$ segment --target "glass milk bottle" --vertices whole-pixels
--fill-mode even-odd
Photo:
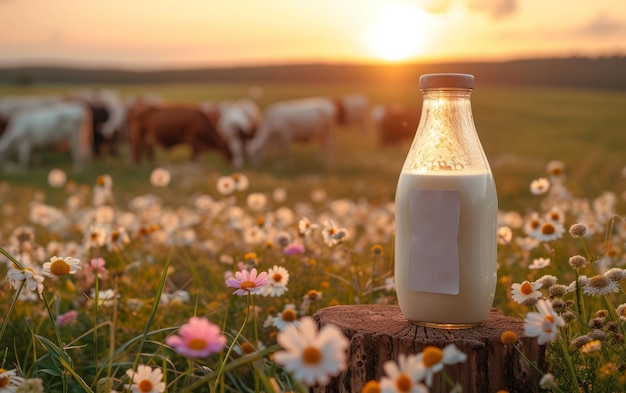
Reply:
[[[485,320],[492,306],[496,288],[497,218],[497,197],[494,179],[476,130],[473,119],[470,98],[474,83],[473,74],[427,74],[421,76],[420,83],[423,99],[421,118],[413,141],[399,177],[395,199],[395,277],[398,302],[404,317],[411,322],[420,325],[450,329],[471,327],[479,324]]]

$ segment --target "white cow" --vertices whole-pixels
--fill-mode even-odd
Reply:
[[[27,110],[35,108],[60,102],[64,99],[59,95],[42,95],[40,96],[34,95],[32,96],[7,96],[0,98],[0,116],[8,120],[13,116],[23,110]]]
[[[108,117],[101,127],[100,132],[105,139],[111,139],[117,134],[125,135],[125,131],[128,107],[125,101],[117,91],[110,89],[85,89],[76,91],[70,94],[71,97],[80,98],[85,100],[93,105],[98,105],[104,107],[108,113]]]
[[[91,158],[91,140],[92,136],[91,121],[91,114],[88,108],[79,103],[73,102],[62,102],[32,109],[21,111],[13,116],[0,140],[0,162],[5,160],[17,151],[19,165],[21,169],[26,169],[30,163],[32,152],[37,149],[57,146],[61,143],[67,143],[71,153],[75,169],[80,169]]]
[[[217,130],[227,142],[233,155],[233,159],[232,163],[235,168],[241,168],[245,163],[245,159],[246,143],[254,137],[261,120],[261,112],[256,103],[247,97],[236,101],[225,101],[217,103],[204,102],[199,104],[200,108],[211,120]]]
[[[334,141],[334,133],[337,121],[337,108],[334,100],[322,97],[311,98],[279,102],[270,105],[264,112],[263,120],[254,139],[249,143],[247,152],[251,162],[257,164],[262,161],[267,150],[276,144],[281,149],[281,153],[288,158],[291,154],[291,143],[300,141],[304,142],[316,139],[319,144],[318,157],[328,163],[332,158],[332,153]]]
[[[364,94],[356,93],[341,96],[339,99],[340,104],[342,107],[341,120],[343,124],[356,127],[364,128],[368,119],[369,103],[369,99]]]

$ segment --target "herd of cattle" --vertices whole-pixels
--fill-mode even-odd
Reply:
[[[0,166],[16,158],[19,169],[29,168],[40,150],[60,147],[69,150],[75,169],[83,168],[91,158],[107,154],[117,154],[119,144],[127,144],[133,164],[139,164],[143,157],[153,161],[155,148],[169,148],[183,143],[190,146],[193,160],[208,150],[218,151],[235,168],[259,164],[264,158],[268,149],[279,148],[282,157],[289,157],[292,143],[316,140],[319,144],[319,159],[328,160],[332,155],[335,131],[340,126],[369,127],[372,123],[378,132],[378,141],[382,146],[413,138],[419,119],[421,108],[403,105],[372,105],[364,94],[351,94],[338,97],[315,97],[274,102],[262,110],[251,97],[230,101],[187,104],[167,102],[157,97],[126,98],[112,89],[88,89],[61,95],[0,97]]]

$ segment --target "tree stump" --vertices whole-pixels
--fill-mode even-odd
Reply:
[[[399,353],[412,354],[420,353],[426,346],[436,346],[442,348],[451,343],[468,356],[466,362],[454,365],[447,365],[444,369],[452,380],[461,384],[464,392],[496,392],[503,389],[512,392],[533,392],[538,390],[540,375],[532,366],[528,364],[516,349],[501,343],[501,334],[506,330],[518,334],[520,350],[543,371],[545,368],[544,347],[539,345],[535,337],[524,337],[524,320],[508,317],[493,309],[484,323],[474,328],[455,330],[428,328],[410,323],[402,316],[399,306],[385,305],[353,305],[349,306],[335,306],[322,309],[313,315],[319,327],[330,324],[338,327],[350,341],[347,369],[341,374],[331,379],[328,385],[311,388],[314,393],[359,393],[366,382],[373,379],[380,380],[384,375],[383,364],[390,359],[397,360]],[[442,373],[437,373],[431,392],[447,392],[451,389],[442,378]]]

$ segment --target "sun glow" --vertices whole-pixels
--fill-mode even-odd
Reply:
[[[427,12],[419,8],[399,5],[394,5],[386,8],[383,12],[378,22],[364,33],[364,39],[373,54],[380,59],[390,61],[401,61],[425,53],[428,45],[428,35],[433,26],[433,17]]]

